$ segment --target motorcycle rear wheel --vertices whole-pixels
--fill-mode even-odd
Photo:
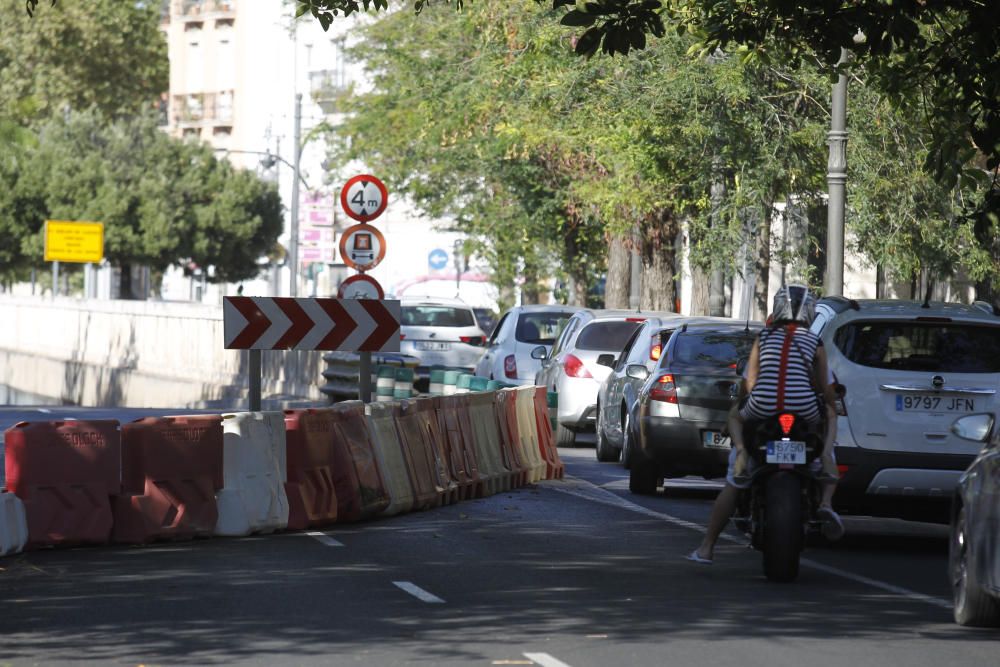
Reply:
[[[776,582],[792,582],[797,578],[799,569],[799,560],[803,544],[803,528],[800,478],[794,474],[780,471],[767,480],[765,492],[765,508],[763,538],[763,565],[766,579]]]

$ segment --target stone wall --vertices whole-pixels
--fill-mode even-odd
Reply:
[[[15,297],[0,294],[0,383],[14,391],[47,397],[56,401],[94,407],[230,407],[245,405],[248,385],[246,351],[224,350],[222,307],[172,302],[81,300],[69,298]],[[321,401],[325,398],[319,391],[323,364],[320,352],[263,351],[262,395],[264,399]]]

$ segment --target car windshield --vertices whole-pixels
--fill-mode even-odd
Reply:
[[[688,332],[679,335],[671,354],[671,363],[735,368],[739,359],[749,357],[757,332],[747,333],[742,331],[736,332],[726,332],[712,331],[701,333]]]
[[[552,345],[567,320],[571,317],[572,313],[558,312],[533,312],[529,313],[522,313],[518,319],[515,331],[515,337],[518,342],[539,345]]]
[[[637,327],[641,326],[641,322],[623,321],[594,321],[581,331],[575,344],[576,349],[615,352],[620,351]]]
[[[401,310],[401,326],[470,327],[476,325],[472,310],[447,306],[427,305],[403,306]]]
[[[835,345],[850,361],[867,367],[898,370],[973,373],[1000,373],[1000,327],[953,322],[885,321],[855,321],[842,326],[835,335]]]

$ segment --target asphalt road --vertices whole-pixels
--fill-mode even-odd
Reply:
[[[489,498],[370,523],[338,526],[322,532],[180,542],[144,547],[108,547],[43,551],[0,559],[0,665],[406,665],[527,665],[587,667],[618,665],[770,665],[996,665],[997,632],[963,629],[952,623],[946,574],[947,544],[943,527],[887,521],[853,520],[841,545],[807,550],[799,581],[789,585],[769,584],[762,576],[760,557],[733,534],[720,544],[712,567],[682,560],[697,542],[718,485],[696,479],[673,482],[655,498],[628,495],[625,471],[618,465],[596,463],[592,447],[561,450],[570,478]]]

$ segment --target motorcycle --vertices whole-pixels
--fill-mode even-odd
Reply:
[[[800,554],[808,534],[821,532],[822,522],[816,517],[820,496],[819,472],[811,470],[809,463],[821,455],[823,444],[823,437],[793,413],[784,413],[759,422],[745,424],[744,435],[749,457],[752,461],[749,487],[740,493],[733,521],[737,528],[749,536],[753,548],[763,553],[763,569],[768,580],[779,582],[793,582],[798,576]]]

